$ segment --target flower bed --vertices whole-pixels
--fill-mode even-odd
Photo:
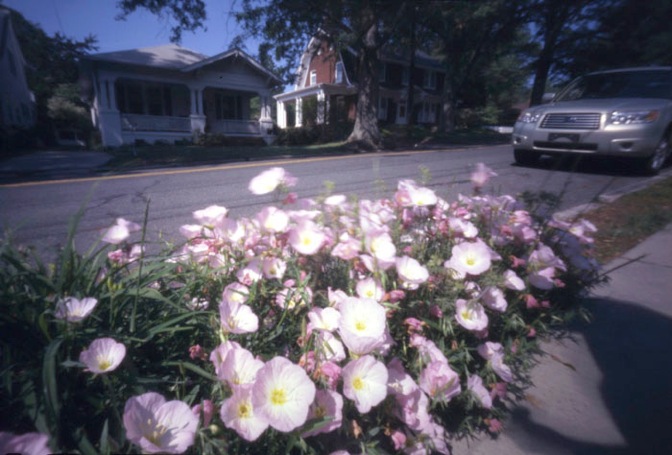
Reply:
[[[538,351],[537,338],[553,336],[580,308],[580,294],[601,281],[591,254],[590,223],[539,219],[513,197],[483,194],[481,189],[493,173],[480,164],[472,177],[475,193],[448,203],[431,189],[411,180],[401,181],[391,199],[359,200],[335,193],[307,201],[288,191],[296,180],[280,167],[267,170],[249,182],[253,194],[278,193],[283,200],[250,218],[232,219],[225,207],[213,206],[194,212],[195,223],[179,229],[186,243],[155,255],[145,254],[144,227],[121,218],[102,235],[103,246],[82,256],[76,254],[71,237],[54,267],[45,266],[28,251],[3,242],[1,279],[2,405],[0,452],[46,453],[57,450],[87,453],[405,453],[449,453],[450,440],[480,431],[500,432],[508,404],[528,383],[527,374]]]

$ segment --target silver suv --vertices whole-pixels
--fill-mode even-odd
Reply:
[[[636,159],[643,171],[655,174],[662,168],[672,149],[672,67],[646,67],[615,70],[591,73],[576,79],[556,95],[550,103],[525,109],[516,121],[512,136],[515,161],[520,164],[533,164],[541,155],[582,154],[604,155]]]

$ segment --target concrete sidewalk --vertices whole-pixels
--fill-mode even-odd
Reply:
[[[107,153],[96,151],[73,151],[54,150],[50,151],[42,151],[11,158],[0,162],[0,184],[17,183],[28,180],[59,179],[90,176],[95,174],[99,168],[106,164],[113,157]]]
[[[543,344],[543,350],[548,353],[532,371],[533,388],[528,389],[524,400],[513,407],[513,415],[504,424],[504,431],[496,440],[485,436],[481,440],[456,442],[453,447],[453,455],[576,454],[589,455],[602,454],[672,455],[672,224],[620,257],[606,266],[605,270],[613,270],[609,284],[594,291],[586,303],[594,316],[593,323],[578,323],[571,327],[573,339]]]

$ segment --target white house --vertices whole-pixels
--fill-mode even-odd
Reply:
[[[271,116],[271,91],[281,80],[240,49],[232,49],[212,57],[208,57],[188,49],[173,44],[155,47],[95,54],[84,57],[81,62],[82,86],[89,92],[94,126],[100,130],[103,146],[117,146],[141,140],[148,142],[190,139],[197,133],[220,134],[231,137],[259,137],[270,141],[273,127]]]
[[[10,10],[0,8],[0,126],[10,126],[22,128],[28,128],[34,125],[35,119],[35,104],[34,95],[30,90],[26,79],[25,70],[26,63],[12,26]]]

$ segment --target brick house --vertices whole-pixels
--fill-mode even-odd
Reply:
[[[328,40],[313,37],[302,55],[293,89],[274,96],[277,104],[277,124],[281,128],[333,121],[353,121],[355,116],[357,94],[356,67],[356,56],[351,49],[338,50]],[[415,124],[434,125],[438,122],[445,75],[441,62],[420,52],[416,52],[413,72],[411,68],[409,55],[385,49],[380,54],[378,116],[380,123],[402,125],[407,124],[412,114]],[[413,109],[408,108],[408,96],[413,89]]]

